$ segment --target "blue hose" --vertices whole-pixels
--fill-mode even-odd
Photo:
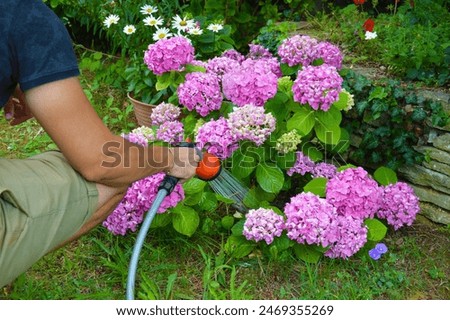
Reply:
[[[136,242],[134,246],[132,256],[130,261],[127,281],[126,296],[126,300],[134,300],[134,291],[137,268],[140,252],[142,248],[146,236],[152,222],[161,204],[168,193],[167,189],[160,189],[158,192],[154,201],[146,216],[138,234]]]

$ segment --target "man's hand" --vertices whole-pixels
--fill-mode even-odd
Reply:
[[[10,125],[16,125],[21,123],[33,117],[33,115],[28,107],[24,94],[18,85],[13,94],[9,99],[4,108],[5,118],[9,121]]]

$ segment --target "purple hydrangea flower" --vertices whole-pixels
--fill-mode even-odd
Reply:
[[[313,178],[322,177],[329,179],[330,179],[335,176],[337,172],[337,168],[333,164],[325,163],[327,162],[323,162],[316,164],[313,170],[312,175]]]
[[[387,246],[383,243],[378,243],[375,247],[368,252],[370,257],[374,260],[378,260],[382,255],[388,251],[388,250]]]
[[[264,240],[268,245],[272,243],[275,237],[279,237],[284,229],[284,221],[283,217],[277,214],[277,213],[270,209],[258,208],[260,209],[252,209],[246,214],[246,218],[244,226],[243,233],[247,240],[253,240],[257,242]]]
[[[167,121],[163,123],[160,124],[157,130],[156,134],[156,138],[159,140],[164,141],[168,143],[175,144],[179,143],[183,141],[184,131],[183,125],[180,121],[174,120],[176,121]]]
[[[197,146],[201,149],[205,148],[208,152],[216,156],[221,159],[225,159],[231,156],[234,151],[238,148],[238,144],[232,136],[230,127],[228,122],[225,118],[221,117],[217,120],[212,120],[203,124],[198,130],[195,140],[197,142]]]
[[[273,58],[272,52],[271,54],[270,51],[261,45],[255,44],[249,44],[249,53],[247,54],[247,58],[254,59],[254,60],[268,58]]]
[[[316,48],[317,52],[317,54],[316,58],[322,58],[323,62],[327,64],[333,66],[337,69],[340,70],[342,67],[343,56],[339,48],[336,46],[328,42],[324,41],[318,44]]]
[[[308,66],[316,59],[317,55],[317,47],[318,41],[315,39],[305,35],[296,35],[286,39],[282,42],[278,48],[278,54],[281,59],[281,62],[288,64],[289,66],[302,65],[303,67]]]
[[[382,190],[378,185],[376,181],[371,178],[363,168],[360,167],[356,168],[349,168],[338,173],[328,181],[326,188],[326,199],[337,208],[338,213],[343,216],[347,216],[360,221],[366,218],[373,218],[380,207],[382,203]]]
[[[195,72],[186,75],[185,82],[180,84],[177,90],[180,104],[184,105],[189,111],[196,110],[201,116],[205,116],[214,110],[219,110],[222,103],[222,96],[219,83],[219,80],[217,76],[211,73]]]
[[[244,55],[243,55],[237,51],[233,49],[229,49],[229,50],[224,51],[221,56],[224,57],[226,57],[234,60],[238,62],[239,63],[241,63],[246,59]]]
[[[217,57],[210,59],[207,64],[206,71],[209,73],[213,73],[221,80],[224,74],[240,66],[239,62],[233,59],[226,57]]]
[[[293,240],[299,243],[314,244],[326,247],[334,243],[338,240],[337,219],[338,216],[335,208],[325,200],[314,194],[308,192],[299,194],[291,198],[290,202],[286,204],[284,209],[287,219],[285,223],[288,237]]]
[[[293,84],[292,89],[294,96],[294,101],[304,104],[308,103],[314,110],[320,110],[327,111],[331,106],[331,104],[338,100],[343,80],[337,71],[335,67],[324,64],[319,66],[308,66],[299,71],[296,79]]]
[[[381,208],[376,215],[380,218],[386,219],[387,223],[393,226],[395,230],[397,230],[405,225],[411,226],[414,221],[418,212],[420,211],[419,200],[414,191],[409,185],[403,182],[397,182],[397,183],[386,186],[383,191],[383,200]]]
[[[338,216],[337,221],[337,241],[331,245],[324,255],[331,258],[341,258],[346,259],[350,257],[360,250],[364,245],[367,241],[367,228],[361,220],[352,218],[351,216]]]
[[[168,121],[172,121],[177,120],[181,113],[181,112],[180,108],[170,103],[168,103],[162,102],[153,109],[151,114],[150,117],[153,125],[160,125],[165,122]]]
[[[256,106],[263,106],[267,100],[271,98],[276,94],[278,85],[277,81],[277,77],[271,70],[263,59],[259,60],[254,60],[248,59],[243,62],[241,66],[230,71],[224,74],[222,80],[222,86],[223,92],[226,98],[238,106],[243,106],[247,104],[252,104]]]
[[[241,140],[249,140],[254,142],[258,146],[262,145],[268,137],[275,129],[276,120],[271,113],[265,114],[264,112],[264,108],[255,106],[249,104],[239,108],[235,108],[234,111],[229,114],[228,121],[231,131],[232,136],[236,141]]]
[[[190,41],[186,38],[181,36],[175,36],[177,37],[165,38],[160,40],[155,43],[149,45],[144,55],[144,62],[153,73],[157,75],[161,75],[166,72],[171,71],[181,71],[185,65],[191,63],[194,59],[194,48]]]
[[[299,151],[297,152],[296,153],[296,161],[293,167],[288,169],[287,172],[288,175],[291,176],[295,173],[300,173],[298,174],[304,175],[307,173],[312,173],[314,172],[315,164],[309,157],[303,154],[303,152]]]

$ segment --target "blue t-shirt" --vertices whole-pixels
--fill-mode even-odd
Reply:
[[[4,106],[18,83],[24,91],[43,84],[79,75],[77,60],[72,47],[72,42],[65,27],[57,16],[40,0],[0,0],[0,109]]]

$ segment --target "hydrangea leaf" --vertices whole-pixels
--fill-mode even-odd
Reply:
[[[159,228],[167,226],[172,220],[172,215],[170,214],[157,214],[152,221],[150,228]]]
[[[185,194],[189,194],[198,193],[202,191],[203,191],[204,187],[206,186],[207,182],[197,178],[193,177],[185,182],[182,186],[184,190]]]
[[[345,110],[347,107],[348,102],[349,98],[348,94],[347,94],[344,92],[340,92],[339,95],[339,99],[335,102],[333,104],[337,109],[341,110]]]
[[[298,110],[295,113],[287,122],[287,130],[290,131],[296,129],[303,137],[310,133],[316,123],[315,118],[315,111],[312,109],[303,107]]]
[[[217,198],[215,197],[214,193],[210,192],[204,192],[200,193],[202,194],[200,202],[198,204],[201,209],[208,212],[212,212],[213,211],[217,208],[218,204]]]
[[[377,219],[366,219],[364,223],[368,228],[367,240],[369,241],[373,241],[377,242],[382,240],[385,236],[387,232],[387,228],[382,222]]]
[[[310,192],[319,196],[320,197],[325,197],[326,191],[326,184],[328,180],[328,179],[321,177],[317,178],[314,178],[304,186],[304,191],[306,192]]]
[[[374,177],[377,182],[384,186],[388,186],[387,185],[396,183],[398,180],[396,173],[391,169],[387,167],[381,166],[374,173]]]
[[[224,247],[225,248],[225,252],[233,257],[233,258],[238,259],[248,256],[254,249],[256,247],[256,243],[251,242],[247,240],[244,236],[240,235],[241,236],[231,235],[228,239]]]
[[[311,263],[318,263],[318,262],[323,255],[322,253],[314,249],[314,248],[315,247],[302,244],[295,244],[293,248],[294,248],[294,252],[297,257],[298,258],[306,262]]]
[[[259,184],[264,191],[271,193],[278,193],[282,189],[284,181],[284,175],[280,168],[275,165],[270,166],[265,163],[260,163],[256,169],[256,178]]]
[[[172,223],[175,230],[180,233],[189,237],[193,235],[197,229],[199,225],[200,219],[198,214],[193,208],[181,205],[174,208],[173,211],[173,218]]]
[[[339,125],[340,120],[335,118],[333,114],[331,113],[320,111],[315,112],[316,120],[314,128],[318,139],[326,144],[335,145],[340,141],[341,133],[341,129]]]

